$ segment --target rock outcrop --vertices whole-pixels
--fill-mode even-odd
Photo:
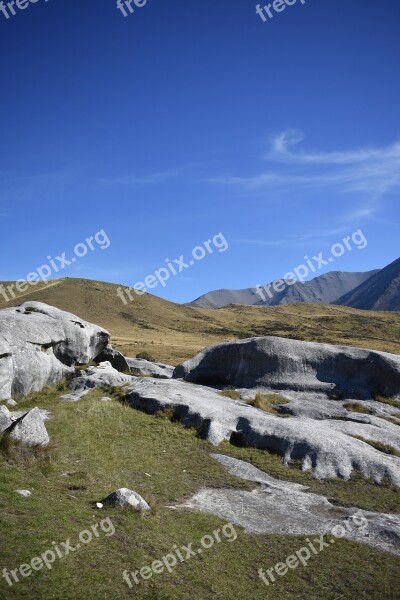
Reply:
[[[400,556],[400,515],[390,515],[370,512],[356,508],[346,508],[333,505],[326,497],[308,492],[305,486],[276,479],[256,468],[250,464],[224,455],[213,455],[232,475],[254,483],[258,486],[251,492],[231,489],[203,489],[177,508],[185,508],[215,515],[243,528],[248,533],[290,535],[305,535],[324,534],[328,543],[334,544],[337,538],[347,538]]]
[[[93,366],[81,371],[79,376],[73,379],[70,386],[72,392],[62,396],[63,399],[77,401],[93,389],[100,387],[123,386],[131,383],[134,378],[130,375],[126,375],[113,368],[110,362],[106,361],[95,367]]]
[[[154,363],[144,359],[132,358],[127,358],[126,360],[129,366],[130,374],[137,376],[145,376],[157,378],[162,379],[169,379],[173,377],[174,367],[169,365],[166,365],[162,363]]]
[[[214,386],[230,385],[236,388],[253,388],[262,387],[274,390],[287,390],[317,393],[335,396],[339,398],[368,399],[377,394],[400,399],[400,356],[392,354],[364,349],[307,342],[276,337],[260,337],[214,345],[205,349],[196,356],[176,368],[173,377],[200,384]]]
[[[216,447],[225,440],[240,445],[248,445],[274,452],[281,456],[284,464],[288,465],[293,461],[300,461],[304,471],[311,471],[320,479],[340,477],[348,480],[356,470],[378,483],[387,480],[400,487],[400,458],[379,451],[366,442],[388,440],[394,449],[400,448],[400,430],[398,426],[378,417],[363,415],[354,422],[358,416],[340,407],[338,419],[319,420],[306,417],[283,418],[260,410],[241,400],[233,400],[222,395],[215,390],[207,387],[174,380],[160,380],[149,378],[138,378],[124,375],[113,369],[108,362],[98,367],[90,367],[73,383],[72,399],[78,399],[93,388],[108,385],[116,385],[124,388],[123,393],[124,401],[135,408],[151,414],[173,409],[174,418],[186,426],[196,428],[200,435]]]
[[[204,438],[217,447],[224,440],[243,445],[248,445],[272,451],[281,456],[284,464],[297,460],[301,461],[303,470],[311,471],[320,479],[340,477],[348,480],[354,471],[361,471],[367,477],[379,482],[386,479],[400,486],[400,459],[377,450],[367,443],[353,437],[355,432],[367,440],[381,439],[387,430],[392,442],[397,438],[397,445],[400,441],[400,432],[398,426],[381,420],[382,427],[379,432],[367,425],[363,431],[359,423],[356,429],[346,428],[346,423],[332,420],[324,421],[313,420],[306,418],[282,418],[259,410],[244,402],[224,397],[215,391],[203,386],[186,384],[182,382],[171,380],[137,379],[129,385],[125,401],[134,407],[152,414],[161,411],[173,409],[175,418],[186,426],[195,427]]]
[[[74,315],[39,302],[27,302],[18,307],[0,310],[0,400],[7,400],[14,397],[23,397],[34,391],[40,391],[46,384],[55,384],[74,371],[75,365],[87,363],[94,359],[107,347],[109,340],[109,333],[100,327],[84,321]]]

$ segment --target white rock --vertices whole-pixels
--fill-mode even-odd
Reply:
[[[110,337],[108,332],[69,313],[39,302],[27,302],[18,307],[4,309],[0,311],[0,399],[8,400],[14,396],[25,396],[34,391],[40,391],[46,384],[55,384],[74,371],[75,364],[85,364],[95,358],[107,345]]]
[[[110,362],[106,361],[101,363],[96,367],[90,367],[87,369],[82,371],[80,376],[72,380],[71,385],[71,392],[62,396],[63,399],[76,401],[97,387],[122,386],[131,383],[135,378],[129,375],[126,375],[118,371],[112,367]]]
[[[133,491],[126,488],[121,488],[111,494],[104,500],[104,504],[116,507],[132,507],[136,510],[149,511],[150,507],[144,499],[140,495]]]
[[[18,494],[24,497],[28,497],[32,495],[32,492],[28,490],[15,490],[17,494]]]
[[[36,407],[15,420],[6,431],[10,438],[14,440],[19,441],[28,446],[37,445],[46,446],[50,440],[44,422],[43,415],[39,408]]]
[[[251,492],[231,489],[211,489],[203,488],[190,499],[176,508],[184,508],[203,512],[214,515],[242,528],[248,533],[288,535],[309,535],[324,534],[329,542],[334,537],[331,532],[335,526],[344,526],[346,538],[400,555],[400,515],[375,513],[355,508],[344,508],[331,504],[326,497],[308,492],[306,487],[299,484],[279,480],[272,477],[248,463],[224,455],[213,455],[224,466],[231,475],[256,483],[258,487]],[[346,520],[349,526],[343,525]]]
[[[126,358],[131,374],[137,376],[150,376],[156,378],[164,379],[168,379],[172,378],[174,367],[169,365],[166,365],[162,363],[155,363],[144,359],[132,358]]]

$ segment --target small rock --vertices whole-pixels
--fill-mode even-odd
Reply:
[[[15,490],[17,494],[18,494],[24,497],[28,497],[32,495],[32,492],[28,490]]]
[[[45,446],[49,444],[50,440],[44,422],[43,414],[41,412],[37,407],[29,411],[12,423],[10,427],[6,430],[10,437],[10,438],[21,442],[27,445],[40,445]]]
[[[108,402],[112,401],[112,399],[108,397],[104,397],[100,399],[102,400],[100,401]]]
[[[96,506],[98,509],[102,509],[104,505],[102,505],[104,504],[100,502],[96,502]]]
[[[136,510],[140,510],[145,511],[151,510],[150,507],[144,499],[140,495],[133,491],[126,488],[120,488],[105,498],[103,502],[109,506],[120,507],[132,507]]]
[[[12,399],[10,399],[6,401],[7,405],[13,407],[17,405],[17,402],[14,400]]]

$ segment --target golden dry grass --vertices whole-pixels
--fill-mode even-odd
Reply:
[[[46,286],[40,284],[7,304],[0,295],[0,309],[30,300],[41,301],[74,313],[86,320],[97,323],[110,331],[114,346],[128,356],[134,356],[140,352],[148,352],[158,360],[176,364],[194,355],[207,345],[224,341],[255,336],[274,335],[304,340],[363,347],[400,354],[400,313],[361,311],[332,305],[296,304],[274,307],[260,307],[233,305],[219,310],[199,309],[173,303],[148,294],[141,296],[133,295],[134,300],[125,305],[117,296],[118,285],[88,280],[67,278],[49,282]]]

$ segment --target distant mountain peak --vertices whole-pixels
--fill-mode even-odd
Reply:
[[[400,311],[400,257],[376,273],[370,278],[338,299],[335,304],[366,310],[393,311]]]
[[[238,290],[223,289],[212,291],[198,298],[188,305],[203,308],[220,308],[232,304],[238,304],[262,306],[274,306],[300,302],[330,304],[336,304],[341,303],[347,305],[343,300],[362,285],[368,286],[368,282],[373,278],[378,277],[380,273],[388,268],[381,270],[374,270],[366,272],[355,272],[333,271],[320,275],[309,281],[303,282],[288,282],[282,291],[276,291],[272,283],[260,288],[250,288]],[[390,305],[398,308],[386,308],[380,310],[400,310],[400,303],[396,298],[396,290],[400,295],[399,286],[396,277],[392,277],[395,289],[390,296],[393,300]]]

